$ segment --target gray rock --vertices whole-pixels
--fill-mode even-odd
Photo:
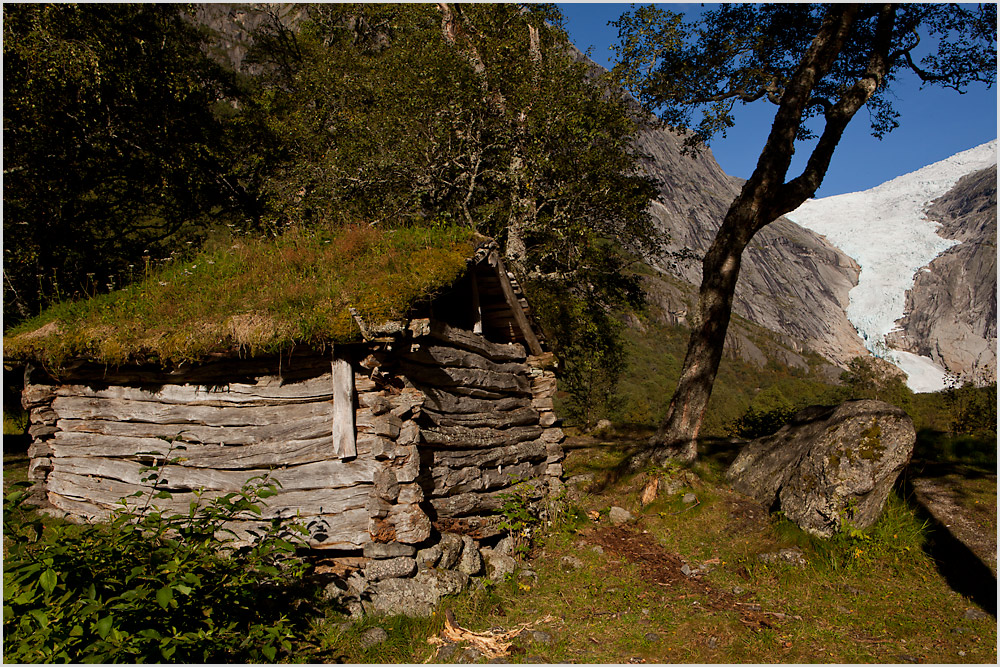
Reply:
[[[359,640],[361,647],[366,650],[384,642],[384,641],[388,640],[388,634],[383,628],[375,626],[369,629],[362,634]]]
[[[415,616],[430,616],[443,596],[457,594],[468,585],[469,577],[463,573],[452,570],[431,569],[418,572],[414,577],[406,579],[398,578],[385,579],[374,583],[372,587],[372,605],[376,612],[388,614]]]
[[[802,552],[795,548],[788,548],[774,552],[758,554],[758,559],[766,563],[778,563],[782,562],[801,567],[806,565],[807,563]]]
[[[386,501],[391,503],[395,501],[399,495],[400,487],[393,470],[384,468],[377,471],[374,476],[374,491],[376,496]]]
[[[371,581],[379,581],[385,579],[399,577],[407,577],[411,576],[417,572],[417,564],[415,558],[403,557],[380,560],[373,560],[369,562],[365,570],[367,578]]]
[[[507,556],[511,556],[514,548],[514,541],[512,537],[508,535],[500,540],[493,549],[494,553]]]
[[[483,653],[477,649],[470,647],[466,647],[456,661],[461,664],[471,664],[476,662],[483,657]]]
[[[633,519],[632,514],[623,508],[616,506],[610,507],[609,516],[610,521],[615,525],[621,525]]]
[[[737,596],[741,595],[745,592],[743,588],[737,585],[738,586],[734,586],[731,590],[732,594]]]
[[[447,642],[439,647],[435,656],[439,663],[453,658],[458,651],[458,647],[456,643]]]
[[[403,544],[396,542],[383,543],[369,542],[364,545],[363,550],[363,555],[368,558],[377,559],[384,559],[404,556],[409,557],[415,556],[416,548],[410,545]]]
[[[577,570],[583,567],[584,564],[582,560],[574,556],[569,555],[563,557],[560,562],[561,568],[568,571],[571,570]]]
[[[789,519],[808,532],[823,537],[829,537],[849,524],[860,529],[870,526],[882,511],[890,489],[912,454],[915,441],[913,422],[904,411],[880,400],[847,401],[839,406],[812,406],[797,413],[790,423],[774,434],[750,442],[740,453],[726,472],[733,488],[768,506],[780,508]]]
[[[457,570],[470,576],[474,576],[480,573],[483,569],[483,559],[476,542],[470,536],[463,536],[463,546],[457,567]]]
[[[537,573],[533,570],[525,568],[518,572],[518,578],[523,579],[535,581],[537,580]]]
[[[696,503],[698,499],[694,493],[688,493],[683,496],[682,501],[685,504],[692,504]]]
[[[423,569],[430,567],[435,567],[440,561],[442,557],[442,551],[441,547],[437,545],[432,545],[434,546],[419,550],[416,555],[416,559],[418,564],[418,568]]]
[[[507,576],[512,574],[516,571],[517,563],[515,559],[510,556],[499,553],[494,550],[489,550],[483,549],[482,553],[485,563],[486,571],[490,579],[494,581],[501,581]]]
[[[543,631],[535,630],[530,630],[529,637],[533,643],[545,645],[551,645],[553,640],[551,634]]]
[[[713,636],[708,638],[707,643],[707,647],[712,650],[716,648],[718,644],[718,639]]]
[[[340,582],[332,581],[324,586],[323,593],[323,597],[328,600],[337,601],[342,599],[348,592],[341,586]]]
[[[660,637],[657,633],[650,632],[644,635],[644,639],[649,642],[654,642],[658,641]]]
[[[590,547],[591,551],[599,555],[604,555],[605,552],[602,546],[598,545],[594,545]]]
[[[988,620],[992,618],[991,615],[977,608],[967,608],[962,617],[967,620]]]
[[[684,576],[689,577],[693,576],[695,572],[688,564],[684,564],[681,568],[681,572]]]
[[[463,543],[462,537],[453,533],[443,533],[438,546],[442,549],[442,555],[439,564],[439,568],[450,569],[455,567],[458,563],[462,549]]]

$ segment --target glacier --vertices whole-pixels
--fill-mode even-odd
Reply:
[[[869,350],[875,355],[894,363],[907,374],[907,384],[914,392],[931,392],[946,388],[948,380],[946,370],[928,358],[889,348],[885,336],[897,328],[896,322],[904,316],[906,292],[913,286],[915,275],[939,255],[958,242],[937,235],[939,224],[927,218],[924,212],[931,202],[947,193],[962,176],[997,164],[997,144],[995,140],[886,182],[868,190],[809,200],[786,216],[794,222],[821,235],[860,265],[859,283],[851,290],[846,314]]]

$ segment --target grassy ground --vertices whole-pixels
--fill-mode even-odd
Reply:
[[[500,659],[509,662],[689,663],[693,662],[996,663],[996,620],[950,588],[937,563],[924,552],[928,529],[905,499],[894,493],[882,519],[863,535],[820,541],[728,490],[720,475],[734,451],[721,440],[711,445],[694,470],[647,471],[616,477],[612,472],[628,452],[625,440],[571,440],[566,466],[570,503],[535,546],[525,568],[535,573],[484,586],[445,601],[436,615],[426,619],[373,617],[356,622],[329,610],[284,659],[297,662],[483,662],[491,655],[466,652],[469,644],[436,644],[448,612],[461,627],[511,643]],[[760,556],[785,549],[797,549],[806,564],[762,560]],[[621,506],[633,513],[633,521],[614,527],[608,515],[611,506]],[[985,490],[979,477],[969,499],[995,503],[996,486]],[[4,475],[23,476],[24,460],[5,454]],[[655,477],[659,482],[659,497],[642,508],[639,495]],[[366,634],[378,625],[389,638],[366,648]],[[502,634],[522,630],[517,637]]]

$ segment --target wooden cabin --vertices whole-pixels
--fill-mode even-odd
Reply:
[[[84,519],[103,519],[121,501],[146,502],[131,495],[149,488],[143,481],[151,466],[160,466],[159,488],[171,491],[172,498],[152,501],[159,507],[185,513],[192,501],[239,490],[251,477],[262,477],[279,483],[279,494],[267,499],[262,518],[297,517],[309,529],[308,546],[340,553],[357,553],[374,543],[426,546],[446,531],[479,537],[496,534],[497,513],[513,483],[525,483],[539,496],[560,483],[563,436],[552,408],[556,384],[551,354],[546,351],[525,299],[492,242],[479,243],[459,280],[400,319],[373,326],[356,316],[361,340],[333,344],[322,351],[295,345],[274,355],[222,356],[173,368],[150,363],[110,365],[79,357],[55,371],[28,364],[22,405],[30,412],[30,475],[49,510]],[[240,531],[253,527],[249,521],[235,527]]]

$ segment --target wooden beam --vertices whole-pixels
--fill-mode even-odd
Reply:
[[[336,456],[341,459],[351,459],[357,456],[354,402],[354,374],[350,364],[345,358],[335,358],[331,360],[332,372],[332,392],[333,396],[332,425],[333,444]]]
[[[505,298],[511,311],[532,355],[541,355],[543,350],[523,310],[507,275],[506,269],[498,253],[492,252],[489,258],[490,265],[494,268]]]

